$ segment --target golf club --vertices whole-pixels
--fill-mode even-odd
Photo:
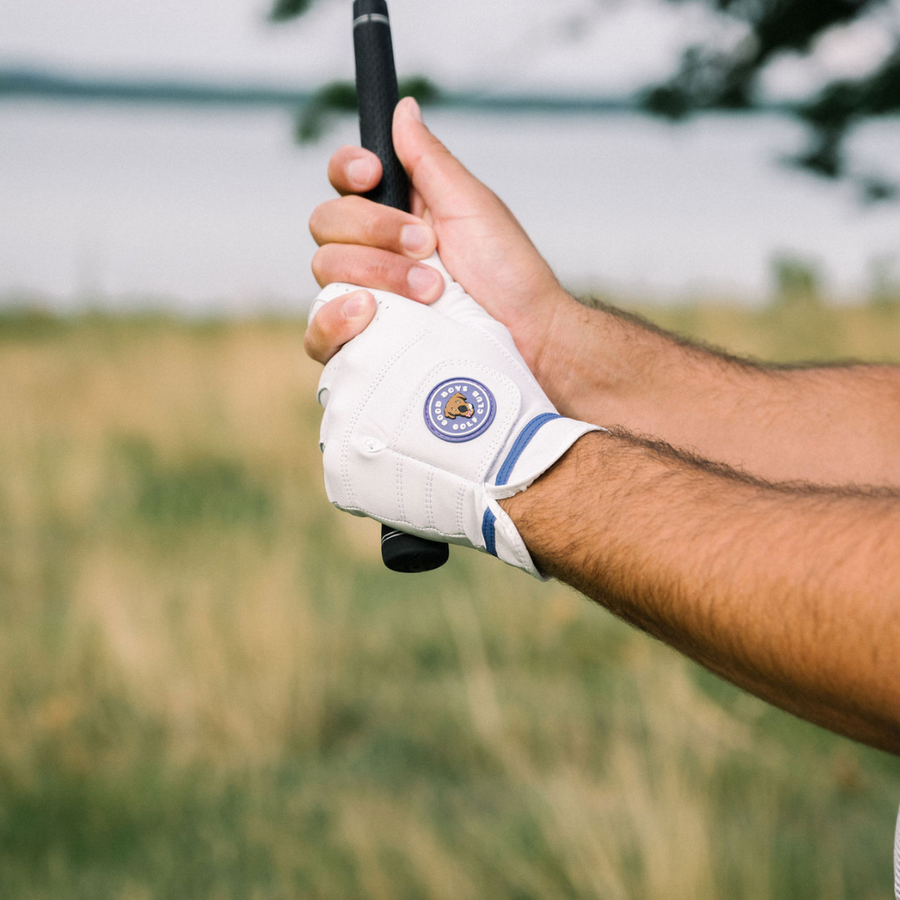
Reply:
[[[410,211],[408,178],[393,148],[392,133],[393,114],[399,98],[387,4],[384,0],[353,0],[353,25],[358,103],[362,146],[376,154],[383,165],[383,177],[378,186],[367,195],[372,200],[406,212]],[[412,573],[430,571],[443,565],[449,557],[449,545],[404,533],[382,525],[382,557],[385,565],[395,572]]]

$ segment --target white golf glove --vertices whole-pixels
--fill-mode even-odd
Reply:
[[[325,410],[320,431],[327,497],[339,509],[374,519],[405,532],[434,540],[474,547],[541,578],[513,523],[497,502],[527,488],[587,432],[601,430],[593,425],[559,416],[518,353],[510,333],[452,281],[435,254],[428,262],[443,274],[446,286],[442,297],[429,307],[387,292],[373,291],[379,309],[367,329],[343,347],[327,365],[320,379],[318,397]],[[360,288],[346,284],[331,284],[320,293],[311,311],[310,320],[325,302]]]

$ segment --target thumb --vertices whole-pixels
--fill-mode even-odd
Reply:
[[[425,126],[419,105],[413,97],[406,97],[401,100],[396,108],[393,121],[393,138],[395,150],[413,185],[434,217],[438,219],[473,212],[493,199],[493,193],[473,176]]]
[[[317,298],[304,339],[305,352],[313,359],[326,365],[342,346],[364,331],[373,319],[377,309],[375,298],[370,292],[360,289],[354,290],[348,285],[337,284],[325,289]]]

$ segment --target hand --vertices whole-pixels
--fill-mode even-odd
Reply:
[[[407,97],[396,108],[393,135],[398,156],[409,174],[413,186],[411,215],[357,197],[379,183],[383,171],[376,156],[362,148],[343,147],[334,154],[329,167],[329,178],[342,197],[320,205],[310,218],[310,229],[320,248],[313,261],[313,271],[320,285],[341,281],[389,291],[423,303],[434,303],[444,287],[433,271],[421,262],[438,248],[444,265],[472,298],[510,329],[519,352],[558,406],[566,400],[556,389],[563,354],[552,349],[558,331],[561,346],[571,346],[571,335],[560,319],[577,304],[567,295],[510,211],[494,193],[472,176],[425,127],[416,101]]]
[[[329,361],[319,383],[319,398],[325,408],[320,435],[327,496],[339,509],[370,517],[408,533],[483,550],[534,575],[539,575],[519,534],[498,501],[526,489],[582,436],[597,426],[559,416],[517,352],[509,332],[451,280],[435,257],[431,262],[447,285],[440,299],[429,307],[383,291],[361,293],[351,285],[335,283],[323,290],[312,309],[311,331],[321,315],[333,310],[336,321],[347,300],[377,303],[377,311],[369,326]]]

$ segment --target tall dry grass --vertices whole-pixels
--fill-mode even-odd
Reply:
[[[161,318],[60,320],[11,316],[0,322],[0,777],[0,897],[373,897],[797,898],[889,896],[891,821],[900,773],[894,761],[803,725],[716,681],[558,585],[540,585],[483,557],[457,551],[447,570],[411,579],[387,574],[377,558],[377,528],[330,509],[321,486],[314,367],[301,356],[302,328],[290,322],[184,323]],[[657,313],[710,341],[774,357],[798,315],[686,309]],[[893,311],[817,311],[803,334],[825,329],[824,354],[897,355],[900,319]]]

